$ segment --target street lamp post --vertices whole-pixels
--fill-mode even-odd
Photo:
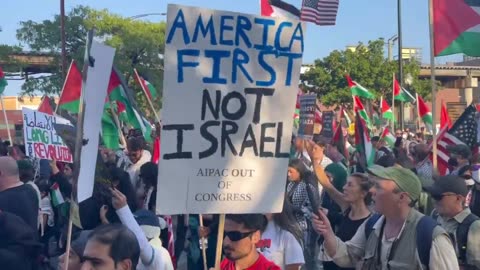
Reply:
[[[388,39],[387,43],[388,47],[388,60],[391,61],[393,60],[393,48],[395,41],[399,40],[398,39],[398,37],[399,36],[395,35],[393,36],[389,39]]]
[[[400,85],[400,89],[402,89],[403,81],[403,60],[402,39],[402,31],[401,10],[401,0],[397,0],[397,7],[398,29],[398,66],[399,70],[398,75],[398,80]],[[400,127],[403,131],[404,125],[404,107],[403,100],[400,104]]]
[[[128,19],[132,19],[133,20],[145,17],[152,16],[165,16],[168,14],[166,13],[148,13],[144,14],[140,14],[128,17],[130,18]]]

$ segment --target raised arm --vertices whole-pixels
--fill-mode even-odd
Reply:
[[[309,155],[312,161],[313,169],[318,182],[322,185],[325,190],[334,201],[340,206],[342,211],[345,211],[350,205],[345,201],[343,197],[343,193],[339,192],[333,185],[330,181],[323,168],[320,164],[321,159],[323,159],[323,156],[314,160],[313,150],[314,142],[310,140],[306,142],[306,148]]]

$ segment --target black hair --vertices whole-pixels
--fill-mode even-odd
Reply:
[[[394,155],[392,154],[386,154],[378,159],[378,160],[374,163],[383,167],[390,167],[394,166],[396,161]]]
[[[130,259],[132,263],[132,269],[136,269],[139,259],[140,253],[140,249],[139,244],[134,234],[128,228],[121,224],[109,224],[105,225],[102,225],[94,229],[87,239],[92,240],[100,243],[106,245],[110,246],[110,250],[109,255],[113,260],[116,266],[121,261],[126,259]]]
[[[144,139],[139,137],[130,137],[128,140],[127,145],[127,149],[130,151],[136,151],[143,150],[145,145],[144,144]]]
[[[295,219],[293,206],[287,197],[285,197],[284,202],[283,208],[282,212],[273,214],[273,220],[277,226],[286,231],[290,232],[303,247],[303,241],[304,236],[302,231]]]
[[[158,169],[158,165],[152,162],[147,162],[140,167],[140,175],[143,181],[147,188],[152,187],[156,188],[157,187]]]
[[[49,193],[50,189],[50,187],[47,182],[43,181],[40,181],[36,183],[37,186],[41,194],[43,192]]]
[[[267,225],[268,221],[264,215],[262,214],[226,214],[226,219],[230,220],[238,224],[242,225],[247,229],[255,231],[264,231]]]
[[[133,213],[137,210],[136,201],[136,197],[135,190],[130,180],[130,177],[128,173],[121,169],[113,166],[109,166],[109,172],[111,179],[112,182],[117,181],[119,182],[116,188],[122,193],[126,196],[128,205],[130,205],[129,206]]]
[[[303,162],[299,159],[292,159],[287,166],[293,168],[299,172],[300,176],[300,180],[304,180],[307,176],[307,174],[308,170]]]

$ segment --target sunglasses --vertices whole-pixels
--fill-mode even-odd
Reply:
[[[227,237],[232,241],[237,242],[235,241],[239,241],[253,234],[256,231],[248,232],[231,231],[229,232],[225,231],[224,234],[224,238]]]
[[[436,201],[440,201],[444,198],[442,197],[449,196],[456,196],[456,194],[441,194],[439,195],[431,195],[432,199],[434,199]]]

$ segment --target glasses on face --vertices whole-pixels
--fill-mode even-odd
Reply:
[[[449,196],[454,196],[457,194],[442,194],[438,195],[431,195],[432,199],[434,199],[436,201],[441,201],[444,197]]]
[[[227,237],[232,241],[235,241],[233,242],[239,241],[253,234],[254,232],[255,231],[249,232],[245,232],[233,231],[229,231],[231,232],[224,231],[224,238]]]

